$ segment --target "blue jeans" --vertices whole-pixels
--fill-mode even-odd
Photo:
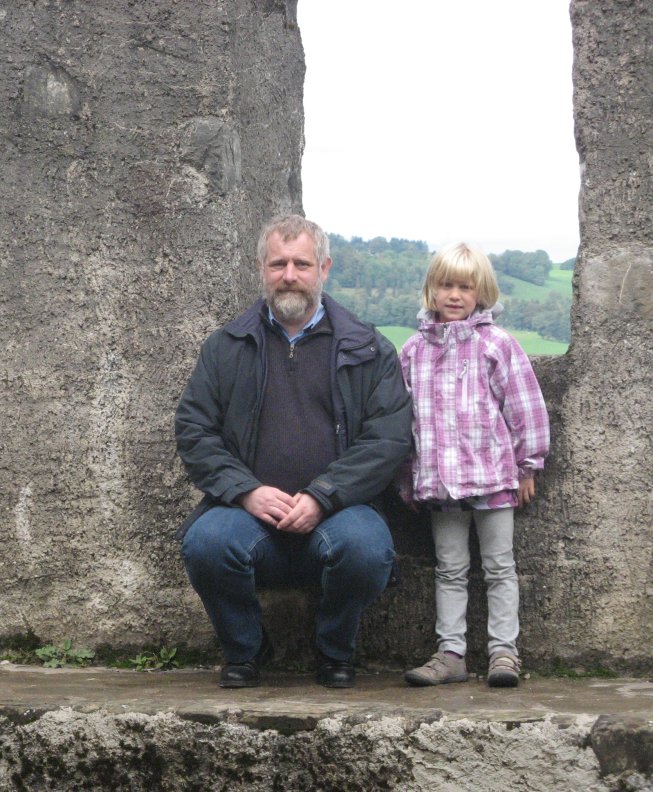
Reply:
[[[373,602],[386,587],[391,573],[394,556],[392,537],[383,519],[369,506],[359,505],[344,509],[325,519],[310,534],[302,535],[280,532],[258,520],[241,508],[215,507],[203,514],[188,530],[182,544],[182,555],[191,584],[200,597],[215,629],[227,662],[246,662],[254,657],[262,643],[261,610],[255,587],[267,588],[283,585],[300,586],[319,585],[321,592],[316,621],[315,639],[317,647],[322,653],[336,660],[351,660],[362,611]]]

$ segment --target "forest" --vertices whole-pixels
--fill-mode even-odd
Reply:
[[[432,255],[425,242],[393,238],[389,240],[379,237],[366,241],[359,237],[352,237],[349,241],[337,234],[329,234],[331,253],[334,263],[326,287],[332,296],[360,317],[382,328],[388,326],[416,329],[416,314],[420,307],[420,293],[425,273]],[[555,265],[544,250],[531,251],[507,250],[500,254],[488,254],[497,274],[504,310],[497,322],[510,331],[529,331],[546,340],[568,344],[570,336],[571,280],[574,258]]]

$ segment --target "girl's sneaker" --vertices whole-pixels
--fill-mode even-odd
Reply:
[[[489,666],[487,681],[490,687],[516,687],[519,682],[519,677],[521,662],[518,657],[506,651],[499,651],[491,655]]]
[[[468,675],[464,658],[453,655],[440,651],[435,654],[422,666],[405,672],[404,679],[413,686],[425,686],[467,681]]]

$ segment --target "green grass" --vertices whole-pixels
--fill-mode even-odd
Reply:
[[[564,289],[571,291],[572,285],[571,287],[573,276],[573,270],[564,270],[554,267],[550,271],[548,281],[558,283],[563,285]]]
[[[528,355],[562,355],[567,351],[568,345],[561,342],[551,341],[543,338],[534,332],[508,329],[509,333],[513,336]],[[399,326],[382,326],[377,329],[395,345],[396,349],[400,350],[404,343],[416,330]]]
[[[396,348],[399,351],[403,345],[415,331],[417,330],[401,326],[385,326],[377,328]]]
[[[549,291],[556,291],[571,296],[572,290],[572,283],[573,272],[570,270],[561,270],[554,267],[549,273],[549,275],[544,285],[540,286],[530,283],[526,281],[502,274],[502,278],[514,285],[513,291],[506,296],[524,300],[533,300],[541,302],[545,301]]]
[[[565,354],[568,348],[567,343],[548,340],[543,338],[538,334],[532,331],[516,330],[505,328],[518,342],[527,355],[560,355]]]

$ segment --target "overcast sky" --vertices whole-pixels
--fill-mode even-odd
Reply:
[[[446,243],[464,240],[481,245],[488,252],[545,249],[556,263],[576,255],[578,244],[578,210],[579,168],[573,133],[572,96],[572,45],[567,0],[352,0],[299,0],[298,16],[307,67],[305,87],[305,148],[302,171],[305,214],[330,232],[367,239],[378,236],[424,240],[432,250]]]

